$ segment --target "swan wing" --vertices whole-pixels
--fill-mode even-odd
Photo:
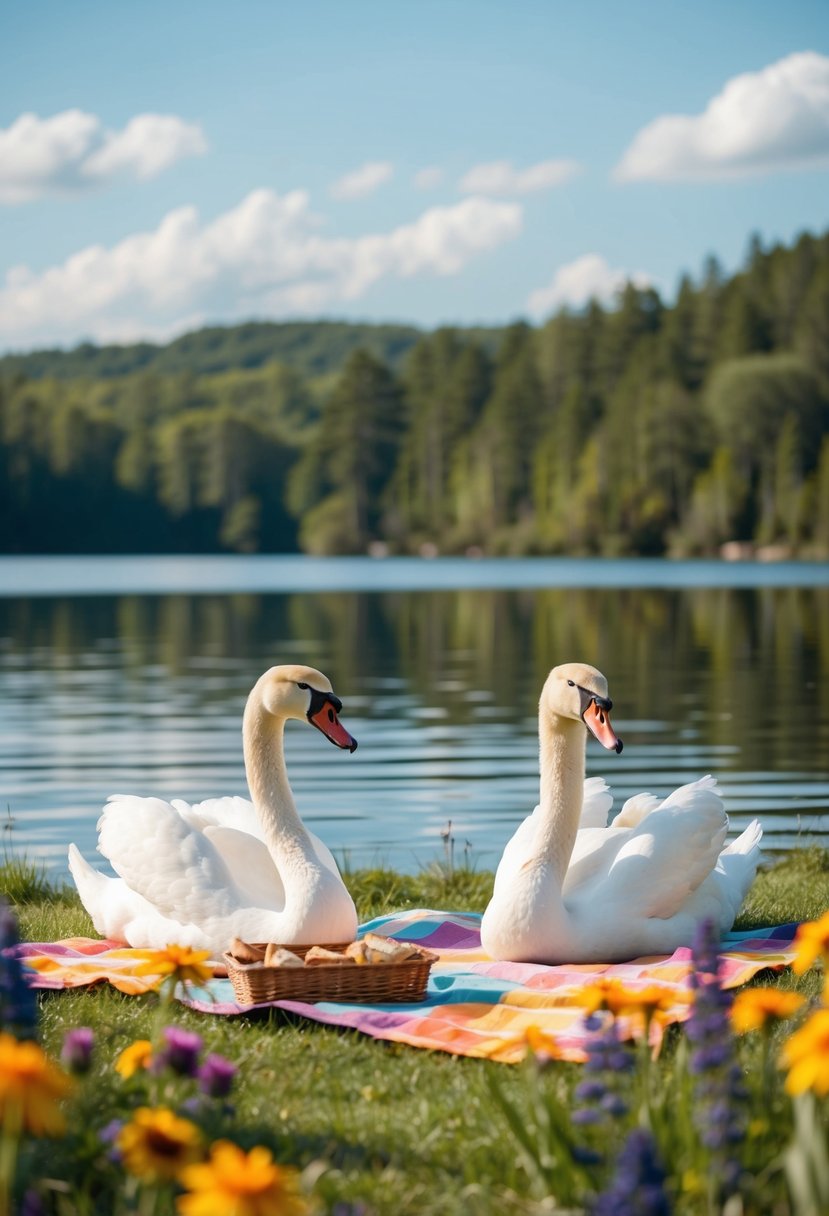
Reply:
[[[145,900],[162,916],[179,922],[200,924],[206,920],[227,916],[249,902],[234,880],[220,853],[205,834],[192,826],[176,807],[162,799],[124,796],[109,799],[98,824],[99,838],[98,847],[130,889]]]
[[[251,801],[238,796],[229,796],[210,799],[191,805],[175,798],[171,803],[187,822],[200,831],[214,826],[228,827],[242,831],[256,838],[264,840],[260,819]]]
[[[631,829],[617,828],[615,820],[609,827],[580,829],[577,833],[567,871],[563,882],[562,889],[564,896],[571,894],[584,885],[608,873],[622,844],[630,837]]]
[[[639,793],[626,800],[619,813],[613,821],[613,827],[636,827],[645,816],[663,804],[658,797],[649,793]]]
[[[221,825],[207,825],[203,833],[217,851],[239,890],[244,893],[244,899],[247,904],[281,911],[285,904],[284,884],[278,869],[264,841],[243,830]]]
[[[755,876],[760,857],[760,841],[763,833],[759,823],[755,819],[741,835],[724,847],[712,871],[690,896],[681,909],[680,919],[695,924],[704,919],[712,921],[722,933],[731,928]]]
[[[668,918],[676,914],[714,869],[725,840],[728,824],[722,801],[713,780],[704,778],[690,786],[683,787],[665,800],[657,810],[647,815],[620,846],[607,874],[595,892],[604,909],[616,908],[618,914],[630,918]]]
[[[173,799],[172,804],[190,822],[209,837],[223,857],[241,889],[247,893],[252,869],[262,876],[267,884],[272,883],[271,872],[277,869],[265,842],[260,818],[252,801],[236,796],[206,800],[193,806]],[[333,854],[320,838],[309,830],[308,835],[319,861],[339,877],[339,868]],[[244,850],[244,868],[240,868],[237,860],[240,850]],[[263,849],[258,855],[251,841],[259,841]],[[237,831],[250,839],[239,842],[236,838]]]
[[[122,878],[106,876],[93,868],[72,843],[69,847],[69,868],[84,906],[91,918],[97,932],[107,939],[124,943],[137,942],[152,948],[162,948],[172,943],[184,946],[203,947],[202,931],[195,925],[183,925],[160,914],[148,901],[131,889]]]
[[[709,776],[679,788],[667,799],[663,800],[649,793],[639,793],[626,800],[619,813],[605,830],[599,827],[585,827],[583,818],[576,837],[563,887],[563,894],[573,894],[581,887],[602,876],[607,876],[615,862],[623,845],[629,840],[634,830],[654,812],[668,805],[693,808],[701,790],[716,790],[716,781]],[[638,849],[644,846],[640,843],[633,848]]]

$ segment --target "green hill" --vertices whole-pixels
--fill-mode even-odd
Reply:
[[[250,322],[236,326],[207,328],[184,335],[163,346],[145,342],[128,345],[99,346],[86,342],[69,351],[56,349],[0,357],[0,376],[10,377],[20,373],[28,379],[109,379],[144,370],[167,375],[185,372],[196,376],[240,369],[254,369],[276,360],[307,378],[317,377],[338,371],[354,351],[360,347],[391,367],[398,368],[409,350],[423,334],[416,327],[390,324],[375,325],[332,321],[307,322]]]

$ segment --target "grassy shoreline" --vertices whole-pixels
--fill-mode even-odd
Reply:
[[[375,1216],[490,1216],[551,1210],[520,1153],[501,1106],[493,1102],[492,1074],[507,1103],[530,1118],[538,1079],[530,1065],[508,1066],[381,1042],[276,1013],[263,1017],[211,1018],[175,1005],[169,1020],[202,1036],[207,1050],[225,1055],[239,1066],[233,1117],[251,1141],[270,1145],[278,1159],[319,1173],[314,1188],[322,1211],[362,1210]],[[77,1114],[82,1121],[119,1097],[111,1062],[133,1040],[152,1037],[158,1018],[158,999],[126,997],[107,987],[40,995],[40,1039],[51,1056],[59,1054],[64,1033],[73,1026],[91,1026],[97,1039],[92,1078]],[[346,875],[362,921],[379,914],[416,906],[482,912],[491,889],[491,873],[434,866],[413,877],[384,870],[357,870]],[[801,849],[760,871],[737,924],[749,927],[815,919],[829,908],[829,850]],[[24,939],[37,941],[95,934],[74,890],[50,888],[31,866],[7,861],[0,869],[0,890],[12,903]],[[543,1074],[546,1098],[568,1108],[583,1070],[581,1065],[558,1063]],[[781,1151],[791,1134],[791,1111],[778,1088],[767,1102],[768,1138]],[[819,990],[819,972],[813,971],[798,979],[788,970],[760,981],[813,997]],[[761,1068],[761,1043],[749,1036],[738,1042],[739,1064],[747,1076]],[[667,1076],[674,1065],[681,1032],[671,1032],[657,1066]],[[676,1211],[708,1213],[704,1198],[689,1196]],[[61,1145],[48,1145],[51,1168],[59,1177]],[[776,1031],[773,1049],[786,1031]]]

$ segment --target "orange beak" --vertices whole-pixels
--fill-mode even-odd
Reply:
[[[592,700],[583,713],[582,717],[587,727],[600,743],[607,749],[620,753],[623,748],[623,743],[616,735],[610,723],[609,711]]]
[[[336,710],[330,701],[326,701],[318,711],[308,713],[308,720],[316,727],[334,744],[341,749],[348,750],[353,753],[357,749],[358,743],[345,729],[339,721]]]

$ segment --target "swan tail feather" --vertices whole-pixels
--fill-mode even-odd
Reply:
[[[120,935],[109,922],[106,911],[108,897],[115,881],[97,870],[87,862],[75,844],[71,843],[68,850],[68,866],[83,905],[90,916],[96,931],[106,937],[120,938]]]
[[[727,906],[727,923],[722,924],[724,929],[730,929],[754,880],[761,857],[760,843],[763,835],[761,825],[755,819],[738,837],[724,848],[720,856],[715,874],[725,898]]]
[[[723,855],[734,854],[750,854],[756,851],[759,854],[763,834],[763,830],[759,820],[755,819],[748,826],[736,839],[728,843],[723,850]]]

